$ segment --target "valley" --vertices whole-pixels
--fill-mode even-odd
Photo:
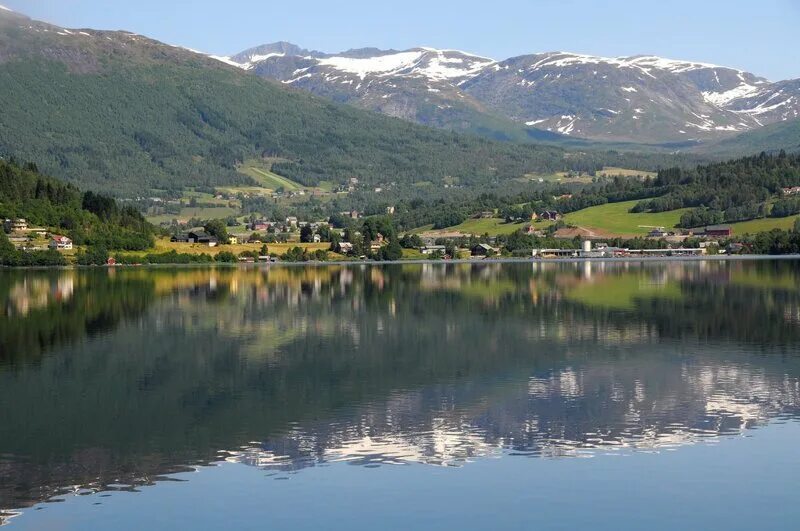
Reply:
[[[736,237],[775,230],[792,231],[800,206],[793,196],[781,197],[781,187],[798,186],[794,82],[775,83],[736,69],[649,56],[609,58],[559,52],[521,56],[499,61],[453,50],[416,48],[404,51],[365,49],[336,54],[309,51],[288,43],[266,45],[229,57],[211,56],[123,31],[71,30],[0,10],[0,80],[8,88],[0,93],[0,154],[15,168],[30,160],[36,171],[115,198],[153,223],[151,247],[114,243],[91,260],[116,252],[133,252],[159,260],[182,246],[169,241],[190,231],[212,227],[224,247],[229,234],[238,240],[225,250],[188,247],[184,255],[245,256],[257,250],[240,242],[268,240],[281,255],[294,259],[342,255],[340,243],[360,242],[344,254],[381,257],[389,244],[397,257],[400,234],[422,236],[401,250],[404,257],[417,257],[424,242],[474,246],[477,240],[507,254],[520,251],[520,238],[528,245],[574,245],[578,239],[635,239],[663,232],[678,235],[724,223]],[[86,240],[70,221],[49,228]],[[299,232],[310,225],[321,247],[307,246]],[[773,153],[768,158],[719,161],[760,151]],[[385,239],[370,241],[360,236],[363,231]],[[251,227],[271,227],[268,235]],[[80,254],[89,248],[76,242]]]

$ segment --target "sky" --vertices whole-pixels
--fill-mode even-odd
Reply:
[[[405,49],[420,46],[457,49],[497,59],[544,51],[567,51],[605,56],[650,55],[712,63],[746,70],[773,80],[800,78],[800,47],[795,39],[800,25],[800,0],[537,0],[454,1],[446,0],[304,0],[297,2],[268,0],[0,0],[0,4],[36,19],[71,28],[124,29],[169,43],[219,55],[231,55],[256,45],[283,40],[311,49],[334,52],[363,47]]]

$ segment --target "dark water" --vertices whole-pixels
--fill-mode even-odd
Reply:
[[[14,528],[57,529],[253,528],[258,529],[576,529],[797,529],[800,521],[800,263],[792,261],[751,262],[423,265],[250,269],[180,269],[0,272],[0,520]]]

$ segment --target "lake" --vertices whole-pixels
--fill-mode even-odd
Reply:
[[[612,529],[788,529],[800,526],[800,261],[763,261],[355,265],[351,266],[0,271],[0,521],[14,529]]]

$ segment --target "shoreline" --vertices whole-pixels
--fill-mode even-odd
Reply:
[[[800,260],[800,253],[789,255],[726,255],[704,256],[651,256],[629,257],[575,257],[553,258],[498,258],[442,260],[428,260],[424,259],[388,261],[352,260],[293,262],[218,263],[154,264],[126,265],[124,264],[92,266],[80,265],[56,266],[28,266],[22,267],[0,266],[0,271],[31,270],[91,270],[195,268],[220,268],[229,269],[238,268],[245,269],[249,268],[268,269],[275,267],[313,267],[336,266],[393,265],[419,264],[423,265],[472,264],[507,264],[586,263],[647,263],[670,262],[774,261],[785,261]]]

